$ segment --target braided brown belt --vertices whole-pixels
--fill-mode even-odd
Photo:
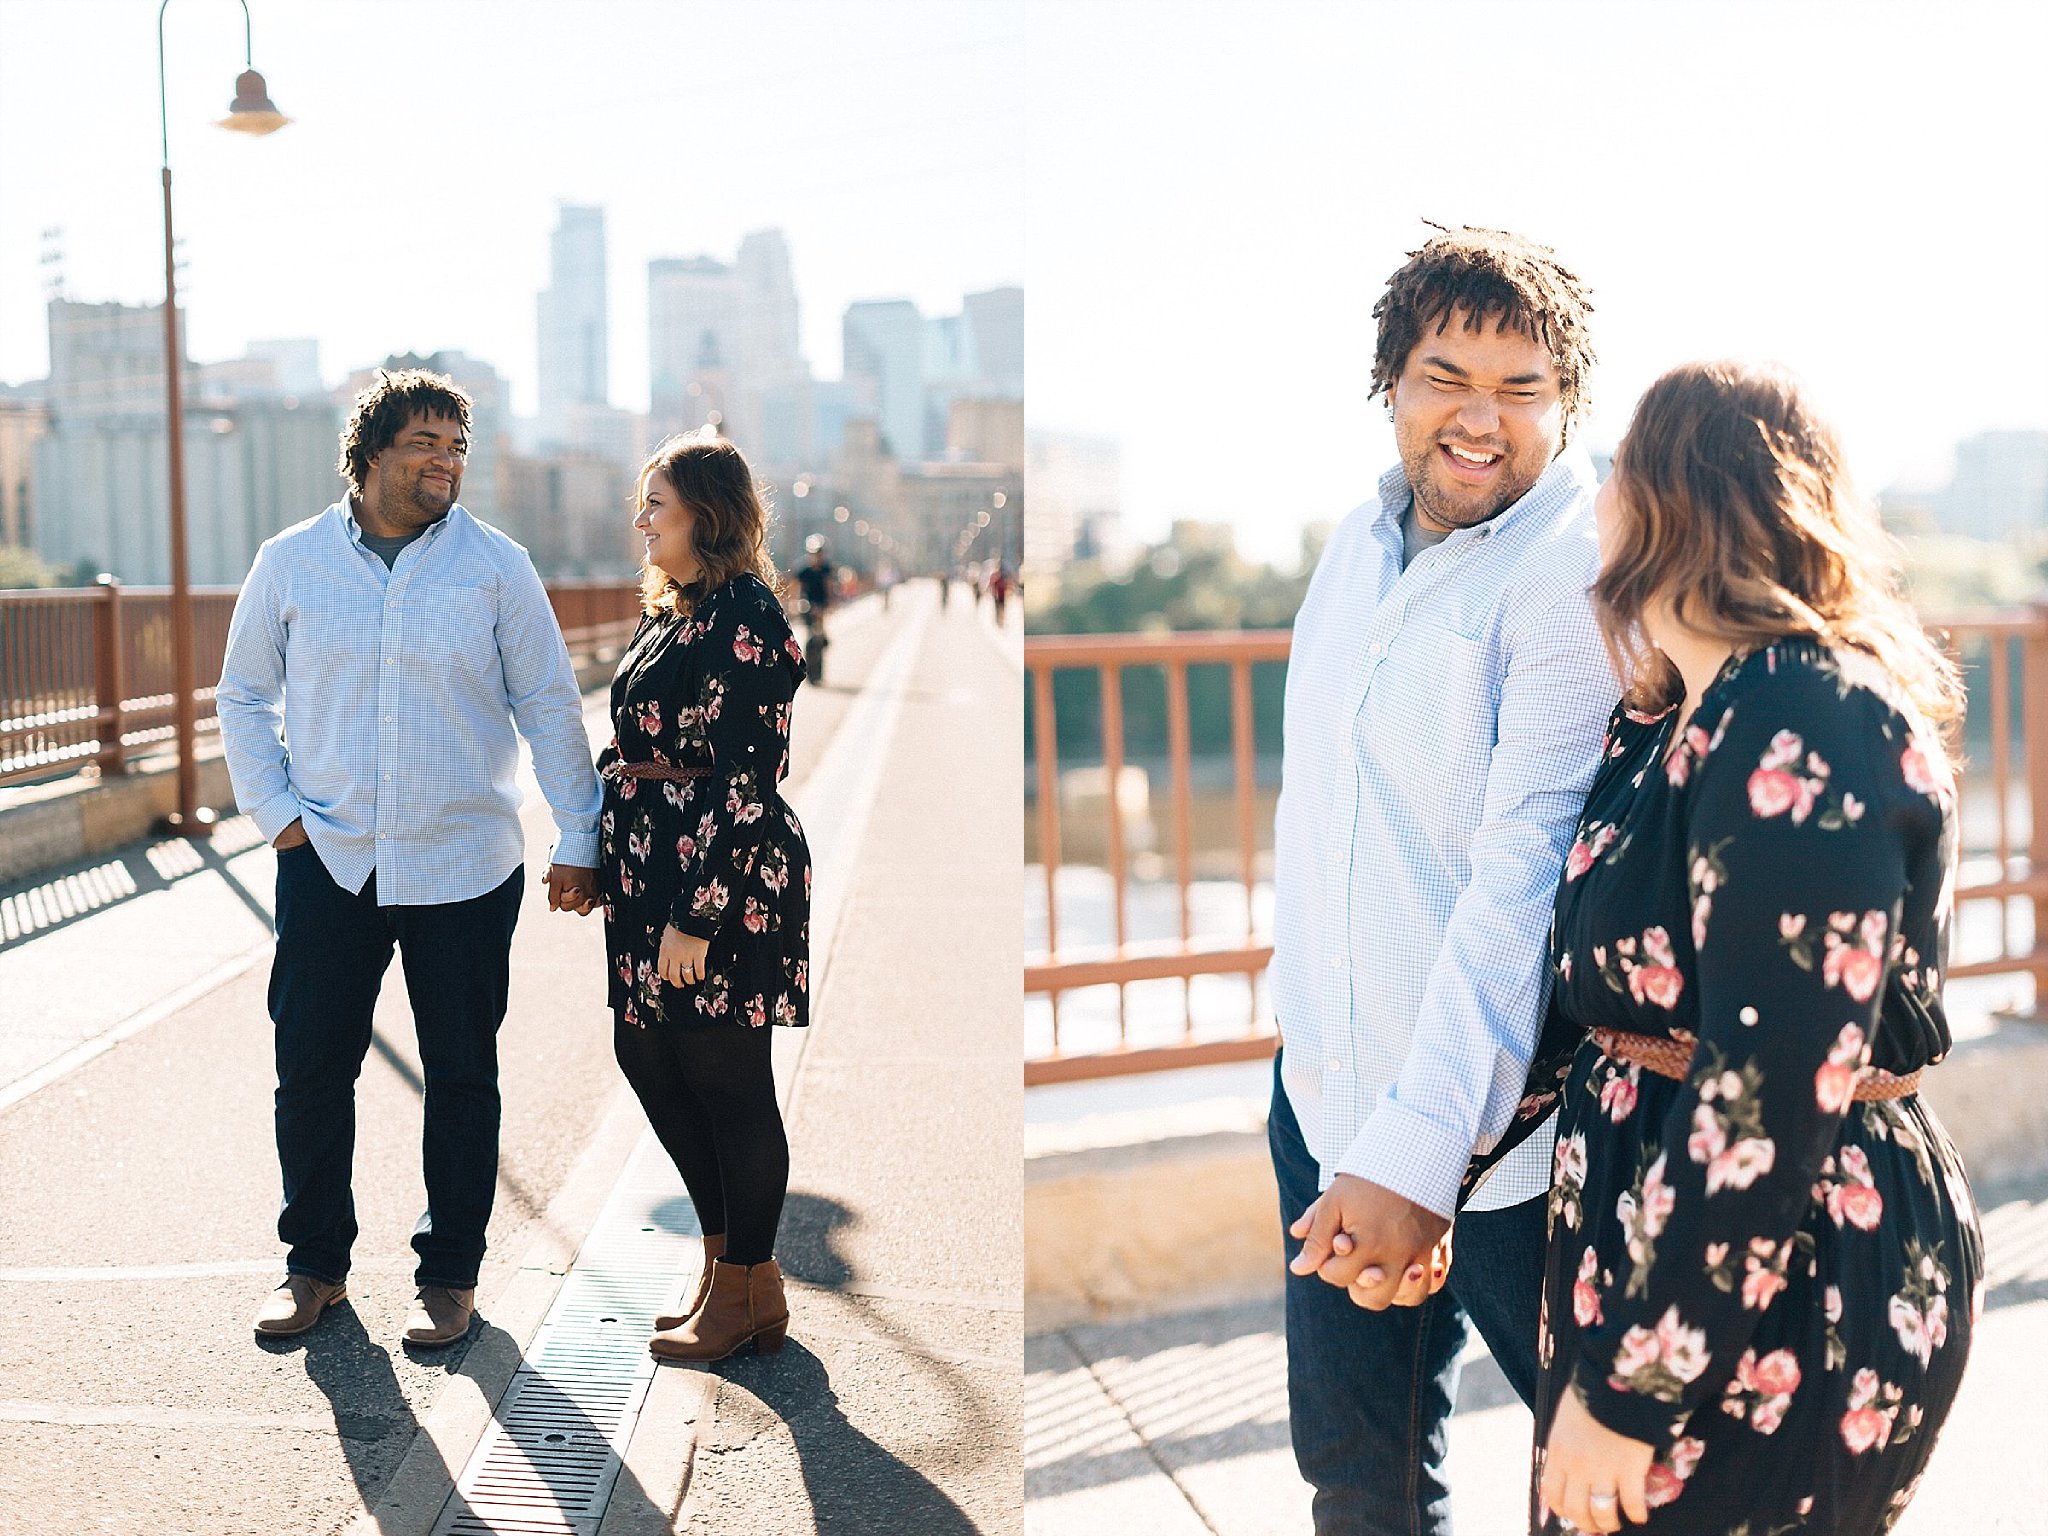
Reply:
[[[602,770],[603,776],[615,779],[661,780],[672,782],[687,782],[712,776],[713,769],[701,766],[678,766],[649,762],[630,762],[615,759]]]
[[[1683,1081],[1688,1077],[1694,1046],[1669,1038],[1602,1029],[1592,1031],[1593,1042],[1611,1059],[1637,1065],[1669,1079]],[[1852,1098],[1865,1102],[1899,1099],[1918,1091],[1921,1075],[1919,1069],[1900,1077],[1878,1069],[1866,1068],[1860,1073]]]

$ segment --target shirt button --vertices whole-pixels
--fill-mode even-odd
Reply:
[[[387,657],[387,665],[395,665],[397,661],[397,657]]]
[[[388,839],[390,833],[386,832],[379,832],[378,836],[380,840]]]
[[[1328,1070],[1333,1073],[1339,1072],[1344,1069],[1344,1061],[1340,1058],[1332,1058],[1328,1065]]]
[[[383,717],[383,723],[392,723],[394,717],[388,714]]]
[[[1329,960],[1329,965],[1332,970],[1341,970],[1343,967],[1343,961],[1340,957],[1332,956]]]
[[[385,782],[391,782],[393,777],[390,773],[383,776]]]

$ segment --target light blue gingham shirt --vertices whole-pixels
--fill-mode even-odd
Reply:
[[[361,527],[344,501],[264,543],[236,601],[216,704],[237,804],[271,840],[299,818],[325,867],[342,888],[359,893],[374,870],[379,905],[422,905],[467,900],[502,884],[523,858],[516,728],[532,748],[535,773],[558,828],[555,863],[594,867],[601,798],[566,645],[538,575],[521,546],[457,506],[399,553],[391,569],[363,543]]]
[[[1482,525],[1454,532],[1402,568],[1402,521],[1413,492],[1398,466],[1381,480],[1378,497],[1347,516],[1326,547],[1296,621],[1286,687],[1283,781],[1275,822],[1275,953],[1269,980],[1284,1044],[1283,1083],[1325,1187],[1339,1171],[1364,1177],[1447,1217],[1471,1154],[1499,1137],[1518,1105],[1548,993],[1547,940],[1555,892],[1618,689],[1586,595],[1597,568],[1591,461],[1568,448],[1522,498]],[[1539,1195],[1549,1186],[1552,1136],[1537,1135],[1504,1159],[1470,1204],[1492,1210]]]

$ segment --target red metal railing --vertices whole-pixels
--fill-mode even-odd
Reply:
[[[126,588],[111,582],[85,589],[0,591],[0,785],[94,768],[105,776],[125,773],[130,761],[174,736],[169,590],[165,588]],[[638,585],[615,581],[548,582],[548,594],[573,656],[588,656],[623,647],[639,616]],[[199,677],[218,679],[237,588],[213,587],[193,590],[195,652]],[[194,690],[201,734],[216,730],[212,682]]]
[[[1291,634],[1273,631],[1026,637],[1034,722],[1035,844],[1044,879],[1044,949],[1025,958],[1025,991],[1049,1005],[1050,1039],[1026,1054],[1027,1086],[1262,1057],[1273,1047],[1272,1023],[1256,1005],[1258,982],[1271,958],[1271,941],[1257,933],[1255,864],[1260,842],[1252,717],[1251,666],[1288,658]],[[2032,807],[2048,808],[2048,604],[2033,609],[1936,616],[1931,623],[1970,666],[1972,740],[1983,758],[1964,773],[1965,859],[1957,902],[1997,903],[1998,954],[1950,966],[1950,979],[2027,972],[2048,997],[2048,813],[2034,818]],[[1180,913],[1176,939],[1132,940],[1127,916],[1132,873],[1119,791],[1125,763],[1125,683],[1133,668],[1164,673],[1172,871]],[[1191,920],[1192,862],[1188,668],[1208,664],[1230,669],[1231,778],[1238,876],[1246,903],[1242,935],[1197,934]],[[1063,837],[1077,831],[1062,811],[1063,767],[1082,755],[1059,739],[1053,676],[1074,670],[1095,672],[1099,685],[1103,824],[1100,845],[1111,894],[1105,933],[1079,947],[1061,944],[1059,892]],[[1116,1040],[1107,1049],[1068,1050],[1062,1037],[1062,998],[1082,988],[1116,987]],[[1128,987],[1165,979],[1181,979],[1185,992],[1180,1038],[1133,1040]],[[1253,1003],[1242,1032],[1197,1031],[1192,999],[1196,977],[1242,975]],[[2032,904],[2032,935],[2022,950],[2014,948],[2014,901]]]

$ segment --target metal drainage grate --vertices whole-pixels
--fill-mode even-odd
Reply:
[[[621,1461],[657,1365],[645,1348],[656,1315],[676,1309],[701,1264],[700,1232],[678,1174],[650,1132],[643,1137],[497,1409],[494,1420],[463,1469],[432,1536],[595,1536],[617,1480]]]

